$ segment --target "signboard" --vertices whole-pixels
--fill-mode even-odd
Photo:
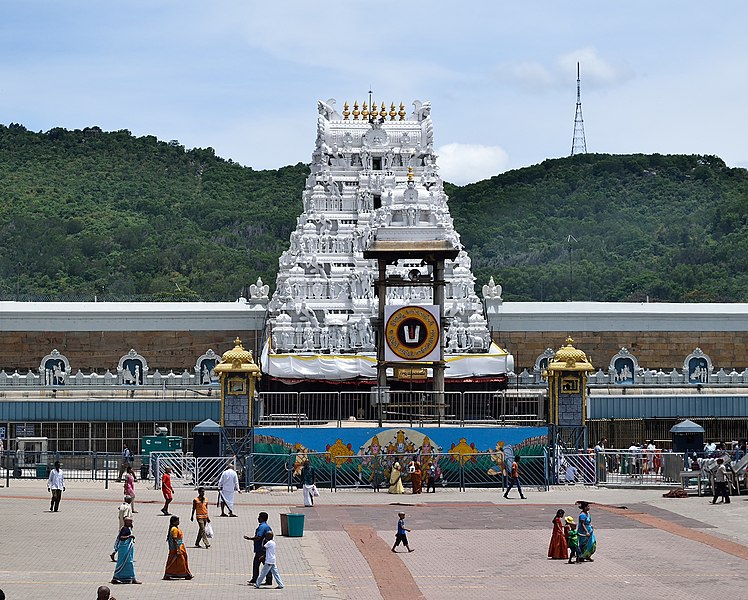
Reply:
[[[23,437],[35,437],[35,425],[32,424],[28,425],[16,424],[16,438]]]
[[[441,335],[439,323],[439,307],[435,305],[423,305],[398,307],[390,306],[385,307],[385,362],[431,362],[439,360]]]

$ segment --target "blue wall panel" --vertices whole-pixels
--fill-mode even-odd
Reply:
[[[0,421],[38,422],[61,421],[77,421],[81,422],[98,421],[128,422],[149,421],[202,421],[209,418],[218,421],[220,417],[220,399],[193,401],[53,401],[0,401]]]
[[[623,396],[601,396],[589,398],[589,406],[588,417],[593,419],[614,418],[645,418],[708,417],[748,417],[748,396],[728,395],[723,396],[705,395],[673,396],[642,396],[627,395]]]

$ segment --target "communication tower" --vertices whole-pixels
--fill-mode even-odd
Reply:
[[[572,144],[571,155],[587,153],[586,140],[585,141],[584,125],[582,113],[581,96],[580,71],[579,61],[577,64],[577,97],[574,123],[573,140]]]

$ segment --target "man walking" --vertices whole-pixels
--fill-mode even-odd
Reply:
[[[119,526],[118,533],[125,525],[125,519],[132,520],[133,511],[131,505],[133,499],[129,496],[124,496],[123,501],[118,508],[118,516]],[[115,540],[113,551],[110,555],[111,562],[115,562],[115,555],[117,551],[119,542],[119,532]]]
[[[195,543],[195,547],[200,547],[200,540],[203,540],[206,548],[210,548],[210,543],[205,530],[206,524],[210,522],[208,511],[208,502],[205,496],[205,491],[203,487],[198,487],[198,496],[193,501],[192,511],[190,520],[193,522],[196,516],[199,528]]]
[[[133,463],[133,455],[127,444],[123,444],[122,457],[118,477],[117,482],[121,482],[122,476]]]
[[[731,503],[728,483],[727,470],[723,458],[717,458],[717,468],[714,474],[714,492],[712,504],[716,504],[719,495],[723,498],[718,502],[727,504]]]
[[[508,494],[512,487],[516,485],[518,491],[521,499],[526,499],[523,494],[522,489],[520,484],[519,473],[519,465],[521,457],[516,454],[512,463],[511,470],[510,483],[504,494],[504,498],[508,499]]]
[[[254,552],[252,576],[248,583],[253,586],[258,582],[258,578],[260,571],[260,564],[265,561],[265,550],[264,545],[266,534],[273,531],[267,523],[268,515],[266,512],[260,512],[258,516],[258,526],[253,537],[245,536],[243,538],[254,542],[253,550]],[[265,581],[265,585],[272,585],[272,573],[268,571]]]
[[[219,494],[219,503],[221,510],[221,516],[226,517],[225,510],[228,507],[229,517],[236,517],[233,511],[234,501],[234,493],[240,491],[239,486],[238,476],[231,463],[229,463],[224,471],[221,475],[218,486]]]
[[[57,512],[60,504],[62,493],[65,489],[63,472],[60,468],[60,462],[55,460],[54,468],[50,473],[48,480],[48,490],[51,494],[50,512]]]

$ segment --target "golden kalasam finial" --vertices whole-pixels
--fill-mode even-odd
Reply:
[[[238,336],[234,341],[236,347],[242,347],[241,339]]]
[[[359,106],[357,101],[354,101],[354,108],[353,112],[354,120],[358,120],[360,115]]]
[[[361,113],[362,119],[363,120],[368,120],[369,113],[368,106],[366,101],[364,101],[363,104]]]
[[[397,111],[394,103],[391,103],[390,112],[389,111],[390,121],[394,121],[397,115]]]
[[[378,115],[378,110],[376,102],[372,102],[371,110],[370,115],[373,119],[377,119]]]
[[[405,120],[406,113],[404,104],[401,102],[399,106],[399,111],[398,113],[400,122]]]
[[[414,181],[414,174],[413,169],[412,167],[408,167],[408,173],[407,178],[408,182],[410,182]]]
[[[381,108],[380,113],[382,119],[385,120],[387,116],[387,111],[385,103],[384,102],[381,104]]]
[[[344,107],[343,114],[344,120],[348,120],[350,115],[349,105],[347,101],[344,103]]]

